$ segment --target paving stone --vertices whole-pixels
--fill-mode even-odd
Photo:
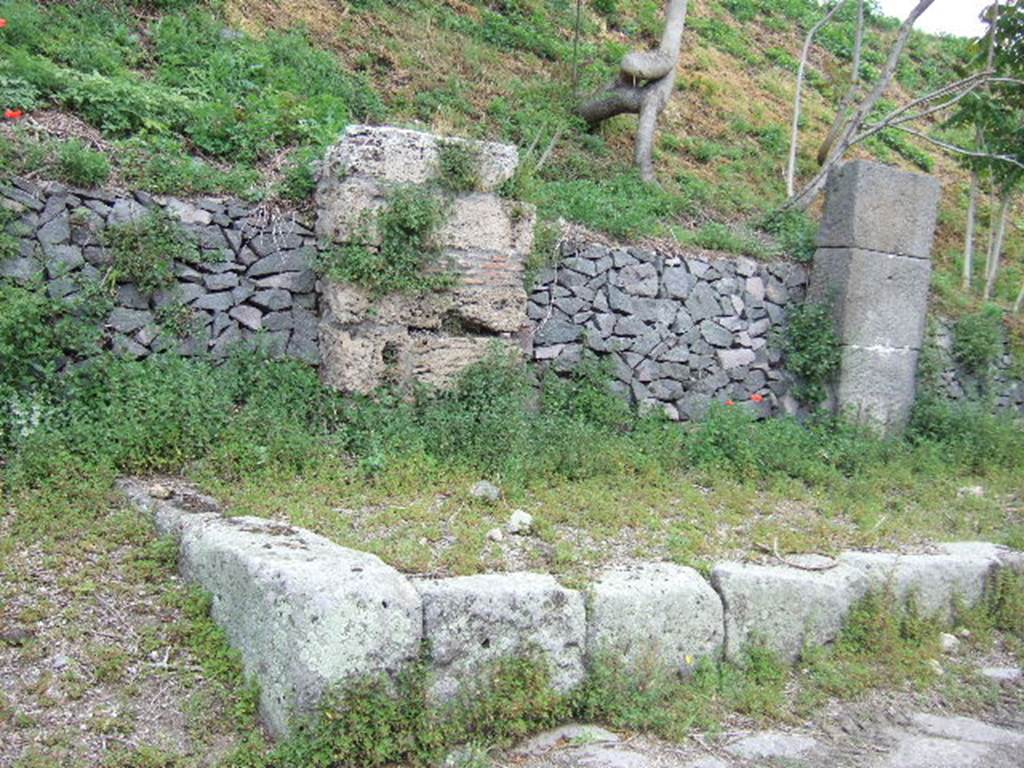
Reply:
[[[764,731],[746,737],[726,746],[728,752],[738,757],[748,760],[796,760],[807,756],[820,749],[820,745],[815,739],[805,735],[786,733],[775,731]]]

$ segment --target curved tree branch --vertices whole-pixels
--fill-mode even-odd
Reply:
[[[578,113],[589,125],[594,126],[614,116],[627,113],[638,114],[640,118],[637,133],[635,159],[643,180],[655,181],[653,166],[653,147],[658,118],[667,105],[674,87],[688,0],[667,0],[665,29],[658,51],[628,53],[621,61],[619,77],[599,95],[579,107]]]

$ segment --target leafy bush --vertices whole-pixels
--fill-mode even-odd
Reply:
[[[385,207],[376,213],[374,219],[363,219],[361,233],[356,233],[356,241],[322,255],[319,269],[335,280],[363,286],[376,295],[399,292],[410,293],[437,290],[451,285],[453,276],[442,267],[439,271],[441,252],[433,238],[445,215],[444,201],[429,189],[406,185],[392,191]],[[379,245],[372,245],[371,227],[379,238]]]
[[[776,237],[784,254],[801,263],[807,263],[811,261],[816,249],[816,240],[818,229],[817,223],[804,212],[796,210],[785,210],[772,213],[762,221],[761,225],[764,230]]]
[[[806,302],[789,310],[783,344],[788,370],[799,377],[800,381],[793,391],[794,397],[815,405],[825,400],[827,385],[838,369],[840,361],[840,345],[834,327],[831,307],[825,304]]]
[[[445,141],[440,144],[439,151],[439,168],[438,181],[443,188],[451,192],[466,192],[475,191],[480,184],[479,173],[480,159],[470,145],[461,142],[451,141]]]
[[[118,283],[132,283],[145,293],[151,293],[172,283],[175,279],[174,262],[195,263],[202,257],[198,246],[179,225],[160,212],[154,211],[139,219],[108,227],[103,233],[104,244],[111,254],[113,261],[105,281],[112,286]]]
[[[1003,327],[1001,310],[993,305],[978,312],[966,315],[957,321],[954,328],[953,356],[970,374],[983,377],[1003,352]]]
[[[63,143],[59,149],[58,166],[61,177],[72,184],[84,187],[93,187],[98,186],[106,182],[110,174],[110,165],[104,154],[90,149],[82,140],[73,139]]]

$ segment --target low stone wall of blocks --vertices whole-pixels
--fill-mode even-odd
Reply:
[[[371,676],[392,676],[419,660],[422,648],[429,648],[429,696],[438,706],[473,694],[473,684],[500,660],[532,653],[549,666],[553,688],[565,693],[582,684],[594,659],[608,652],[625,661],[649,666],[652,658],[683,673],[702,658],[738,659],[753,639],[792,662],[807,648],[835,641],[852,606],[872,589],[892,588],[899,599],[912,599],[922,611],[952,620],[954,604],[976,605],[1000,568],[1024,569],[1024,553],[982,542],[940,544],[913,554],[845,552],[833,558],[810,555],[760,562],[720,562],[711,567],[709,579],[694,569],[670,563],[628,562],[602,570],[584,589],[567,588],[549,573],[495,573],[447,578],[404,575],[373,555],[345,548],[301,528],[266,519],[222,516],[215,501],[183,487],[153,486],[131,479],[119,482],[120,489],[161,534],[177,539],[181,573],[212,595],[212,615],[242,657],[246,673],[260,682],[260,712],[271,735],[283,736],[314,713],[325,691]]]

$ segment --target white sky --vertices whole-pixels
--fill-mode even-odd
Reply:
[[[978,17],[984,8],[992,4],[993,0],[937,0],[918,21],[917,28],[934,33],[945,33],[958,36],[977,37],[983,33],[984,27]],[[904,19],[912,8],[917,4],[917,0],[880,0],[880,4],[887,15]]]

